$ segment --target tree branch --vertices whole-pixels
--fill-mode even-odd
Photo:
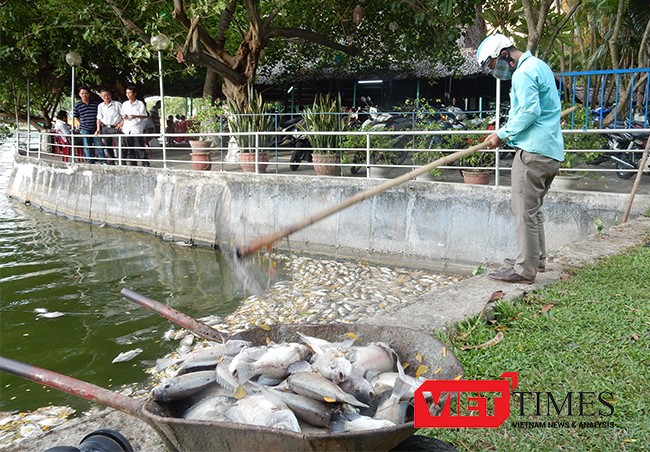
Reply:
[[[149,36],[139,27],[135,23],[130,20],[126,18],[123,12],[116,4],[113,0],[106,0],[117,16],[127,29],[133,33],[138,36],[139,39],[145,43],[149,43]]]
[[[328,47],[334,50],[340,51],[353,56],[360,55],[360,50],[353,46],[347,46],[339,44],[320,34],[314,32],[310,30],[306,30],[297,28],[271,28],[266,32],[269,39],[278,37],[287,38],[298,38]]]
[[[612,68],[616,70],[620,68],[619,53],[617,42],[620,30],[620,27],[624,10],[625,0],[619,0],[618,5],[617,13],[615,23],[612,33],[608,41],[612,63]]]
[[[554,28],[547,46],[544,50],[542,54],[541,59],[545,60],[552,49],[553,44],[559,33],[564,27],[572,17],[582,3],[582,0],[578,0],[576,3],[566,15],[562,22]]]

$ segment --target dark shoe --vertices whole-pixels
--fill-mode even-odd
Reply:
[[[132,162],[131,161],[130,166],[137,166],[137,162]]]
[[[142,166],[146,167],[150,167],[150,162],[146,161],[145,160],[142,164]]]
[[[489,278],[494,280],[512,283],[527,284],[533,284],[534,280],[527,279],[520,275],[515,273],[514,269],[511,268],[502,272],[488,274]]]
[[[513,266],[516,264],[516,260],[511,258],[505,258],[503,262],[508,265]],[[541,273],[545,272],[545,264],[540,262],[541,263],[538,263],[537,271]]]

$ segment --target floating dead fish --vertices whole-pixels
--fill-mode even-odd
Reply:
[[[117,357],[113,359],[112,363],[116,363],[129,361],[138,355],[143,352],[143,350],[139,348],[138,348],[125,352],[120,353]]]
[[[46,318],[51,319],[61,317],[65,315],[64,313],[58,311],[54,311],[52,312],[45,312],[37,314],[37,317],[42,318]]]

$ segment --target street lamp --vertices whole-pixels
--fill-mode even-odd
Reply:
[[[161,102],[160,114],[159,116],[162,146],[163,160],[163,165],[165,169],[167,165],[166,150],[166,140],[165,133],[166,123],[164,95],[163,86],[162,63],[162,52],[168,48],[170,44],[169,38],[164,34],[161,33],[151,37],[150,44],[155,47],[158,53],[159,73],[159,87]]]
[[[71,139],[70,160],[73,164],[74,162],[75,151],[74,146],[74,113],[75,91],[75,67],[81,65],[82,59],[80,55],[76,52],[72,51],[72,52],[67,53],[65,58],[67,63],[71,66],[72,73],[71,90],[71,115],[72,119],[71,130]]]

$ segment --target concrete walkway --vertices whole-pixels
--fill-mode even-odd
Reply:
[[[650,242],[650,218],[640,217],[625,224],[614,227],[602,233],[589,236],[580,241],[564,247],[550,256],[547,271],[539,275],[534,285],[509,284],[493,281],[482,275],[467,279],[451,287],[433,291],[416,299],[405,307],[386,312],[365,320],[364,322],[391,326],[398,325],[430,332],[445,327],[490,308],[490,298],[495,291],[503,291],[505,300],[516,299],[533,290],[558,281],[564,270],[595,263],[599,258],[616,254],[636,245]],[[123,413],[108,409],[101,409],[100,411],[69,422],[38,438],[30,440],[16,448],[3,448],[3,450],[28,451],[41,451],[50,447],[66,445],[76,446],[84,436],[97,429],[106,428],[117,430],[130,440],[136,451],[161,452],[166,451],[153,429],[143,422]]]

